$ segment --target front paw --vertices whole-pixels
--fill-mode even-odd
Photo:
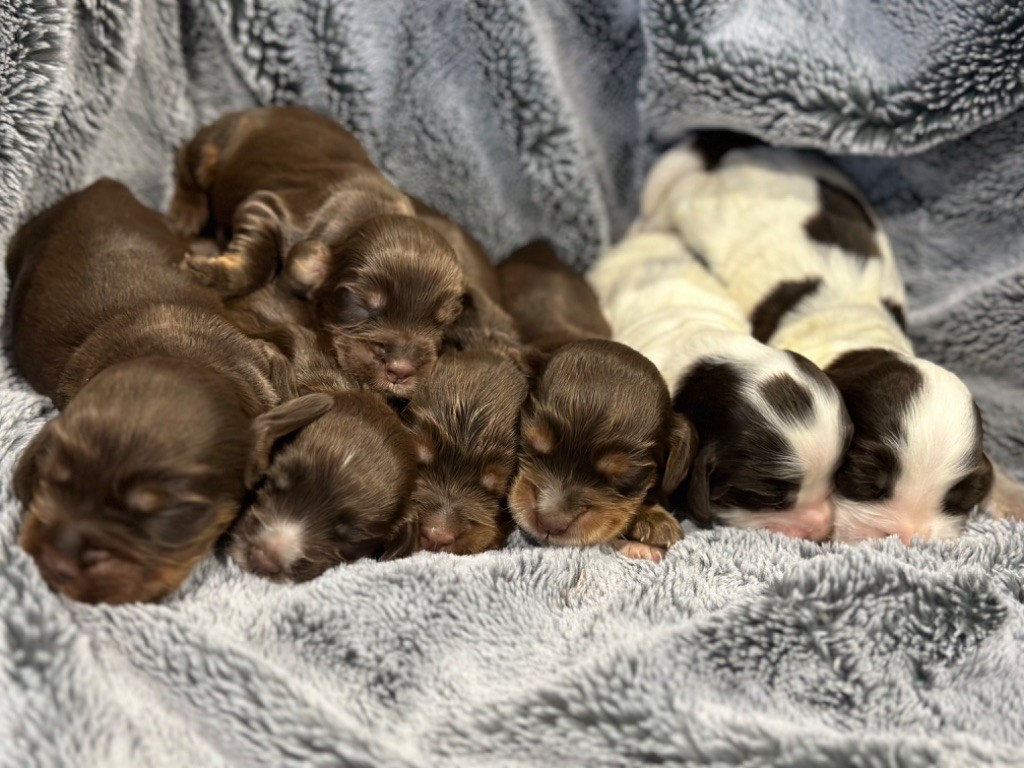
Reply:
[[[211,288],[225,298],[237,297],[247,292],[247,277],[242,258],[239,254],[231,252],[217,255],[211,255],[196,251],[189,251],[185,255],[181,266],[197,284]]]
[[[616,541],[613,545],[620,554],[630,559],[647,560],[655,563],[659,563],[665,555],[666,550],[661,547],[654,546],[636,541],[621,539]]]
[[[627,539],[645,544],[666,549],[684,537],[679,522],[662,507],[657,505],[642,509],[637,515],[626,535]]]

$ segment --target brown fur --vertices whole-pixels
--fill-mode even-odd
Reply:
[[[121,185],[103,180],[70,197],[27,224],[15,238],[7,259],[13,286],[11,312],[17,361],[33,385],[53,398],[63,410],[31,443],[20,459],[15,472],[15,491],[28,510],[21,537],[22,547],[35,558],[45,579],[57,590],[77,600],[114,603],[157,599],[176,588],[237,515],[252,445],[251,417],[279,402],[279,391],[290,387],[287,370],[266,345],[245,338],[210,309],[216,298],[194,286],[172,266],[185,245]],[[154,304],[162,298],[175,304]]]
[[[410,506],[420,519],[420,548],[467,555],[501,547],[513,526],[503,502],[509,482],[515,470],[519,412],[528,388],[525,374],[499,353],[478,350],[465,352],[447,351],[440,357],[431,378],[422,387],[403,415],[415,439],[421,466]]]
[[[553,544],[588,545],[608,542],[623,537],[652,547],[621,548],[626,555],[653,558],[657,549],[669,546],[683,536],[678,523],[660,504],[683,480],[694,455],[696,436],[687,419],[672,413],[668,389],[654,365],[633,349],[606,339],[611,333],[594,294],[581,275],[561,263],[549,245],[537,242],[523,248],[498,267],[503,297],[523,339],[550,353],[522,415],[519,470],[510,492],[509,505],[516,523],[534,537]]]
[[[535,538],[555,544],[588,545],[608,542],[623,536],[665,548],[682,536],[679,525],[660,505],[664,490],[670,490],[681,482],[692,459],[695,437],[689,423],[672,414],[667,390],[652,363],[622,345],[607,340],[588,340],[568,343],[553,353],[525,407],[522,417],[519,470],[508,500],[515,522]]]
[[[282,280],[292,290],[315,303],[317,324],[330,334],[340,362],[359,382],[400,398],[410,395],[436,359],[445,329],[457,319],[466,289],[457,256],[448,241],[429,223],[416,219],[413,201],[388,182],[373,165],[356,139],[339,125],[306,109],[273,107],[230,114],[203,128],[179,153],[175,194],[168,217],[184,235],[196,235],[210,220],[229,242],[224,254],[193,253],[185,260],[195,279],[229,298],[244,295],[262,286],[283,270]]]
[[[412,442],[398,419],[378,395],[358,390],[333,394],[315,393],[298,398],[256,419],[256,473],[266,477],[253,503],[234,529],[230,555],[240,567],[276,580],[306,581],[334,566],[366,557],[393,558],[411,554],[418,540],[419,520],[406,508],[417,470]],[[274,536],[282,528],[301,531],[292,543]]]

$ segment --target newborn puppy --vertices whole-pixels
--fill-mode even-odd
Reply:
[[[758,334],[773,346],[799,352],[823,368],[840,389],[855,426],[854,440],[836,477],[836,540],[853,541],[882,536],[946,538],[956,535],[992,486],[993,469],[983,450],[982,418],[966,386],[951,372],[915,356],[903,329],[904,288],[888,241],[872,211],[838,170],[810,154],[774,149],[718,134],[686,144],[675,156],[689,155],[688,168],[666,191],[668,218],[686,243],[697,250],[750,315]]]
[[[461,554],[472,554],[502,547],[513,526],[504,505],[509,480],[515,471],[519,412],[528,390],[526,375],[501,353],[478,349],[470,351],[447,351],[442,354],[430,379],[424,383],[403,414],[416,443],[420,467],[410,506],[420,521],[420,549]]]
[[[195,287],[174,267],[185,247],[156,214],[138,203],[121,184],[103,180],[69,197],[25,226],[12,241],[7,264],[13,287],[10,305],[17,362],[33,385],[53,398],[63,411],[36,436],[19,459],[14,478],[15,494],[28,507],[20,542],[52,588],[78,601],[117,603],[154,600],[175,590],[236,516],[244,490],[244,476],[253,446],[251,418],[277,403],[289,380],[265,345],[246,338],[208,308],[212,297]],[[150,304],[166,296],[176,304]]]
[[[396,416],[377,394],[356,391],[306,394],[255,420],[256,450],[249,481],[252,485],[264,478],[254,500],[232,532],[231,557],[241,568],[278,581],[306,581],[337,565],[366,557],[388,559],[410,554],[418,542],[419,520],[406,509],[417,472],[413,444]]]
[[[465,298],[465,281],[452,247],[434,227],[416,217],[413,201],[388,182],[374,166],[356,139],[338,124],[309,110],[290,107],[271,107],[227,114],[204,128],[180,150],[176,170],[176,189],[168,217],[183,235],[193,236],[212,223],[228,242],[224,254],[190,253],[185,263],[195,279],[226,297],[242,296],[262,286],[279,273],[290,290],[314,303],[316,324],[328,334],[341,366],[360,383],[392,396],[409,397],[437,357],[445,330],[459,317]]]
[[[683,536],[679,524],[660,504],[663,494],[672,491],[683,481],[692,459],[695,437],[689,421],[672,413],[668,393],[655,366],[634,350],[602,337],[608,329],[585,279],[560,263],[548,245],[537,242],[521,250],[498,267],[504,298],[524,340],[550,353],[522,413],[519,468],[508,499],[515,522],[537,540],[560,545],[589,545],[614,542],[628,556],[659,560],[663,550]]]
[[[832,529],[831,483],[850,438],[849,420],[837,389],[821,371],[800,356],[767,347],[750,337],[750,324],[719,283],[673,234],[641,233],[631,235],[600,257],[587,275],[608,315],[616,338],[648,356],[669,386],[673,408],[694,423],[701,443],[687,482],[671,498],[672,508],[687,511],[704,525],[716,521],[744,528],[761,528],[816,541],[827,539]]]

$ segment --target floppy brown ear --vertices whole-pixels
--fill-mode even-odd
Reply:
[[[253,422],[253,448],[245,478],[246,487],[252,489],[269,468],[274,445],[276,441],[306,426],[330,410],[334,404],[334,397],[325,393],[314,393],[295,398],[257,417]]]
[[[674,413],[671,418],[671,422],[669,434],[669,449],[662,481],[662,488],[667,493],[671,493],[682,483],[690,469],[697,451],[698,443],[698,438],[695,427],[684,414]]]
[[[380,560],[392,560],[411,555],[418,545],[420,532],[420,523],[418,515],[414,514],[407,510],[399,525],[388,540]]]
[[[689,477],[689,486],[687,494],[687,512],[699,523],[706,526],[712,523],[710,492],[710,477],[715,468],[716,460],[712,446],[707,446],[700,450],[692,467]]]
[[[331,251],[323,240],[307,238],[299,241],[288,251],[285,261],[285,275],[288,286],[297,295],[307,299],[313,298],[324,285],[329,275],[331,259]]]
[[[43,453],[47,450],[52,438],[52,422],[49,422],[36,434],[23,451],[17,462],[13,476],[13,486],[16,496],[21,503],[26,506],[30,503],[39,479],[39,460]]]

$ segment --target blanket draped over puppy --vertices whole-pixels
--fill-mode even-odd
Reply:
[[[110,608],[69,603],[50,592],[16,542],[21,514],[9,483],[14,459],[52,411],[3,358],[0,379],[0,765],[438,765],[619,765],[646,761],[762,765],[1019,765],[1024,758],[1024,533],[1017,523],[979,521],[958,541],[907,548],[893,540],[855,547],[819,545],[734,529],[690,534],[660,565],[623,560],[607,550],[518,548],[467,558],[427,553],[395,563],[360,562],[300,586],[276,586],[212,558],[165,604]],[[692,127],[726,126],[777,143],[823,149],[839,157],[883,218],[909,286],[909,320],[918,352],[964,377],[984,411],[992,456],[1020,478],[1024,466],[1024,152],[1024,6],[1002,0],[903,0],[885,4],[771,0],[719,3],[708,0],[536,0],[436,2],[405,0],[248,0],[8,0],[0,12],[0,245],[26,216],[101,175],[119,177],[152,206],[167,203],[175,145],[223,110],[273,102],[307,104],[348,124],[392,178],[468,227],[497,256],[541,235],[555,242],[564,258],[585,265],[635,217],[639,183],[655,155]]]

